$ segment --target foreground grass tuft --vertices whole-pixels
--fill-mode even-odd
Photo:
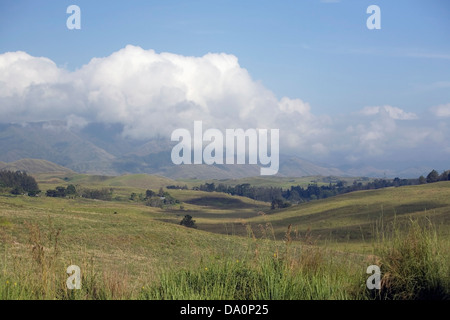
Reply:
[[[235,262],[215,263],[198,270],[185,270],[163,274],[158,284],[142,292],[140,298],[156,300],[199,300],[207,299],[216,300],[307,300],[330,299],[352,299],[363,298],[363,292],[348,290],[348,283],[354,283],[358,276],[354,274],[348,274],[340,270],[330,273],[326,270],[315,272],[300,269],[296,270],[288,269],[285,263],[276,259],[263,259],[256,266],[246,262]]]
[[[410,220],[406,226],[396,226],[395,221],[391,233],[383,234],[383,238],[379,245],[379,250],[382,260],[381,259],[383,277],[381,283],[380,299],[440,299],[450,299],[450,292],[449,263],[442,254],[444,249],[442,244],[438,239],[437,233],[434,226],[428,221],[420,225],[419,220]],[[405,234],[404,230],[408,230]]]

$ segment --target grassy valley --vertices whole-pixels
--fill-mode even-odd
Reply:
[[[449,278],[450,182],[353,192],[326,199],[312,201],[282,209],[271,210],[269,203],[221,193],[189,190],[165,189],[178,203],[160,208],[148,206],[144,201],[130,199],[130,193],[143,194],[149,189],[154,190],[170,185],[196,186],[196,181],[176,181],[162,177],[145,175],[128,175],[116,177],[96,176],[54,172],[34,174],[43,192],[38,198],[4,193],[0,196],[0,298],[5,299],[381,299],[448,298]],[[113,190],[111,201],[80,198],[53,198],[44,196],[46,190],[69,185],[92,188],[109,188]],[[375,293],[365,288],[366,268],[371,264],[381,265],[383,276],[383,289]],[[70,265],[78,265],[82,271],[82,290],[67,290],[65,269]],[[188,228],[179,224],[185,215],[192,216],[197,228]],[[277,183],[284,184],[286,180],[280,179]]]

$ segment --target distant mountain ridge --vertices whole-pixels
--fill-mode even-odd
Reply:
[[[52,170],[71,170],[82,173],[114,176],[124,174],[138,174],[143,173],[160,175],[173,179],[187,178],[208,179],[227,179],[251,177],[260,175],[260,168],[256,165],[185,165],[177,166],[172,163],[170,155],[173,143],[168,138],[156,138],[143,141],[124,138],[121,134],[124,128],[120,125],[110,125],[98,123],[92,123],[82,128],[69,126],[65,121],[51,121],[21,124],[0,124],[0,167],[19,168],[27,168],[33,171]],[[279,176],[290,177],[315,176],[374,176],[383,177],[383,170],[371,168],[343,169],[317,164],[298,157],[280,154]],[[28,163],[24,159],[38,159],[50,161],[59,168],[44,162]],[[395,172],[389,172],[389,176],[394,176]],[[416,175],[408,173],[416,177],[421,174]]]
[[[38,159],[22,159],[17,161],[9,163],[0,162],[0,170],[19,171],[23,171],[31,174],[46,173],[75,173],[69,169],[46,160]]]

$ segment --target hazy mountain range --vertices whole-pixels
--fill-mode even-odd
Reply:
[[[40,172],[70,169],[77,172],[83,173],[109,175],[118,175],[130,173],[140,173],[157,174],[174,179],[181,178],[215,179],[236,178],[258,176],[260,172],[259,167],[255,165],[187,165],[177,166],[172,164],[170,155],[173,144],[168,137],[161,137],[145,141],[136,140],[125,138],[121,135],[123,129],[121,125],[108,125],[96,123],[89,124],[81,128],[76,126],[72,127],[65,121],[51,121],[46,122],[15,124],[0,124],[0,168],[25,170],[28,162],[20,159],[40,159],[49,161],[62,167],[54,167],[45,162],[40,162],[35,170]],[[283,176],[296,177],[317,175],[330,176],[352,176],[389,177],[399,176],[403,178],[417,177],[428,172],[433,168],[422,167],[418,168],[404,168],[400,170],[389,170],[361,165],[357,167],[337,168],[323,164],[314,163],[298,157],[280,154],[280,169],[278,175]]]

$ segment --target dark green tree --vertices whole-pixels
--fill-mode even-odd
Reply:
[[[61,186],[57,186],[59,187],[56,187],[57,194],[59,194],[56,196],[61,197],[65,197],[66,195],[66,188]]]
[[[76,187],[73,185],[71,184],[67,186],[66,190],[66,194],[69,195],[75,195],[76,193]]]
[[[25,192],[34,192],[38,193],[39,189],[36,180],[32,176],[28,176],[26,172],[16,171],[17,172],[9,171],[5,171],[1,170],[0,173],[0,186],[3,188],[9,188],[16,193],[21,194]]]
[[[433,183],[439,181],[439,175],[437,171],[435,170],[433,170],[428,174],[426,179],[427,183]]]
[[[446,181],[450,180],[450,170],[446,170],[448,171],[444,171],[441,175],[440,174],[439,181]]]
[[[421,176],[420,176],[418,181],[420,185],[421,184],[424,184],[428,181],[426,179],[423,175]]]
[[[66,197],[66,188],[61,186],[59,186],[52,190],[47,190],[46,195],[48,197]]]
[[[154,193],[153,191],[148,189],[147,191],[146,189],[146,198],[148,199],[154,196],[155,195],[155,191]]]
[[[188,215],[184,215],[186,216],[181,220],[180,225],[182,225],[191,228],[197,228],[196,223],[195,225],[195,220],[192,219],[192,216]]]

